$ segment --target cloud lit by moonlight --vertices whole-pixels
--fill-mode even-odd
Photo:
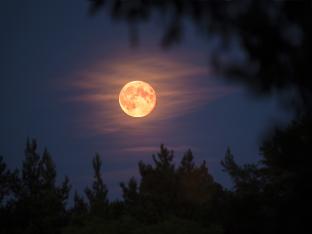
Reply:
[[[182,59],[167,55],[151,54],[145,55],[117,56],[113,59],[107,61],[103,61],[93,66],[74,75],[76,79],[71,83],[71,88],[76,89],[76,95],[70,98],[71,101],[78,101],[82,105],[87,105],[90,110],[88,113],[82,113],[78,120],[80,125],[89,130],[93,134],[103,134],[136,135],[144,134],[147,132],[153,132],[162,131],[169,128],[169,126],[173,126],[174,120],[189,113],[198,109],[216,99],[229,93],[230,89],[224,86],[219,84],[212,79],[213,75],[206,65],[200,65],[192,63],[193,58]],[[148,115],[143,118],[130,118],[122,112],[118,103],[120,90],[125,84],[135,80],[141,80],[150,84],[157,92],[157,106],[150,115]]]

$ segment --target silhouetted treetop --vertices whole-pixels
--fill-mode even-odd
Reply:
[[[242,166],[240,166],[234,161],[234,157],[229,147],[226,152],[224,160],[220,161],[223,168],[223,170],[229,174],[233,180],[234,184],[234,188],[238,194],[246,193],[256,193],[262,191],[264,184],[264,179],[262,169],[260,169],[259,165],[253,164],[246,164]]]
[[[105,184],[104,183],[101,174],[101,170],[102,162],[99,155],[97,153],[92,162],[93,167],[94,171],[93,181],[92,188],[87,187],[85,190],[85,193],[88,199],[89,206],[90,208],[90,212],[95,214],[98,215],[100,214],[105,215],[105,209],[107,208],[108,202],[107,195],[108,191]]]
[[[152,156],[153,160],[155,164],[156,169],[161,170],[166,170],[173,171],[174,169],[174,164],[172,163],[174,155],[173,151],[168,150],[163,144],[160,147],[160,152],[155,155]]]
[[[135,178],[133,177],[131,177],[127,184],[127,185],[123,183],[120,183],[120,188],[121,186],[123,198],[126,205],[133,205],[137,203],[138,201],[138,192],[139,194],[138,188],[138,184]]]
[[[311,117],[304,116],[283,129],[276,129],[262,145],[260,149],[262,160],[257,163],[240,165],[235,162],[232,152],[228,148],[221,164],[233,181],[234,189],[226,189],[216,182],[209,172],[206,162],[195,163],[194,156],[191,150],[186,151],[177,165],[174,164],[174,152],[161,145],[159,152],[152,156],[152,163],[139,162],[140,181],[131,177],[127,183],[120,183],[123,197],[122,201],[108,201],[107,196],[108,191],[101,175],[102,162],[98,153],[92,160],[94,174],[91,186],[85,189],[87,201],[76,191],[74,195],[72,208],[66,207],[70,188],[69,181],[67,177],[59,185],[56,180],[57,172],[51,156],[46,148],[42,154],[38,153],[36,141],[27,141],[25,155],[21,170],[11,172],[0,156],[0,233],[54,234],[117,233],[137,234],[142,233],[175,233],[250,234],[268,234],[305,232],[311,223],[307,209],[311,204],[311,171],[308,157],[312,141]]]
[[[125,203],[129,208],[130,214],[142,221],[148,223],[162,222],[171,215],[184,219],[188,219],[192,217],[194,219],[199,219],[198,215],[204,207],[209,207],[213,210],[213,203],[217,203],[223,191],[221,186],[214,181],[213,177],[209,174],[207,165],[205,161],[198,165],[195,164],[192,151],[188,150],[183,156],[179,164],[175,167],[174,160],[174,152],[170,150],[162,144],[158,153],[152,156],[153,160],[151,165],[141,162],[139,164],[139,170],[141,177],[139,184],[132,178],[127,185],[122,183],[121,186]],[[210,211],[211,218],[214,211]]]
[[[230,202],[229,212],[232,213],[234,218],[230,228],[235,230],[234,233],[248,233],[255,227],[262,227],[257,229],[257,233],[292,233],[298,231],[302,232],[310,225],[308,216],[302,207],[309,207],[312,205],[310,200],[312,188],[310,181],[312,173],[309,156],[311,154],[312,134],[312,120],[309,115],[299,118],[284,129],[278,128],[264,141],[260,148],[262,159],[258,164],[247,164],[240,166],[236,163],[229,148],[226,153],[225,158],[221,163],[225,171],[232,177],[234,184],[234,188]],[[246,217],[249,217],[248,225],[241,223]],[[292,220],[286,223],[285,220]]]
[[[192,160],[194,159],[193,154],[191,150],[188,150],[184,155],[181,161],[180,167],[179,169],[180,173],[188,173],[192,171],[194,169],[195,165],[194,161]]]
[[[9,211],[1,218],[6,220],[5,224],[1,225],[5,233],[14,233],[39,234],[52,233],[56,234],[61,232],[61,229],[65,223],[66,219],[66,204],[70,189],[69,181],[66,176],[64,180],[60,185],[56,185],[56,177],[57,175],[54,163],[47,149],[45,149],[41,157],[37,150],[37,144],[35,140],[27,140],[24,160],[22,165],[21,174],[18,170],[11,175],[10,186],[10,196],[4,208],[4,211]]]
[[[12,172],[8,169],[6,164],[4,161],[2,156],[0,154],[0,207],[2,207],[4,202],[3,201],[11,196],[12,196],[12,185],[13,185],[17,175],[17,171],[13,172]]]

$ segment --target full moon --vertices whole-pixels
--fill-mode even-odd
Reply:
[[[152,86],[145,82],[141,81],[132,81],[123,86],[120,92],[119,97],[119,103],[123,111],[128,115],[134,117],[142,117],[146,116],[152,112],[156,105],[156,93]]]

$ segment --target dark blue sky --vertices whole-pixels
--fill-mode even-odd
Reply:
[[[203,40],[190,25],[184,41],[168,51],[161,48],[159,44],[163,27],[156,19],[140,27],[140,45],[134,49],[130,44],[127,24],[113,22],[109,16],[103,13],[95,17],[88,16],[88,2],[84,0],[30,1],[1,1],[0,6],[1,41],[0,64],[0,153],[12,169],[21,165],[26,138],[31,137],[37,138],[41,152],[46,145],[53,156],[60,176],[69,175],[74,189],[80,190],[90,183],[92,176],[91,159],[97,151],[102,156],[104,181],[109,185],[111,199],[121,195],[117,184],[133,175],[137,176],[137,164],[139,160],[150,161],[152,153],[163,143],[176,151],[178,159],[188,148],[193,149],[197,161],[206,160],[211,171],[218,182],[229,185],[229,180],[221,170],[219,163],[223,157],[227,146],[231,147],[238,162],[255,162],[258,158],[258,146],[268,127],[276,122],[289,119],[290,115],[281,108],[276,98],[255,99],[240,86],[226,83],[220,77],[216,77],[208,62],[209,52],[219,43],[214,40]],[[147,119],[134,120],[124,115],[119,108],[116,96],[124,83],[135,79],[141,79],[151,83],[158,93],[158,107]],[[240,57],[237,47],[234,56]]]

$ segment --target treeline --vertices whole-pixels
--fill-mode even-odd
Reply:
[[[36,141],[26,142],[25,157],[21,168],[14,171],[8,169],[1,156],[0,159],[0,233],[47,234],[82,234],[125,233],[130,234],[177,233],[181,234],[206,233],[214,234],[229,233],[247,234],[254,233],[302,233],[309,225],[308,207],[311,203],[311,170],[310,166],[312,122],[310,118],[302,118],[284,129],[278,129],[260,146],[261,161],[255,164],[237,165],[229,148],[221,162],[225,172],[231,176],[234,186],[230,191],[214,181],[205,161],[198,165],[194,164],[194,157],[191,150],[186,152],[178,165],[173,164],[174,153],[161,144],[159,153],[153,156],[153,164],[139,163],[138,168],[141,177],[139,181],[131,177],[128,182],[120,184],[123,200],[110,202],[107,197],[108,191],[104,181],[101,174],[101,160],[99,155],[95,156],[92,163],[94,171],[93,183],[85,189],[84,194],[74,193],[73,205],[69,207],[68,203],[71,186],[68,178],[64,178],[62,183],[56,183],[57,172],[50,154],[45,149],[41,156],[37,151]]]

